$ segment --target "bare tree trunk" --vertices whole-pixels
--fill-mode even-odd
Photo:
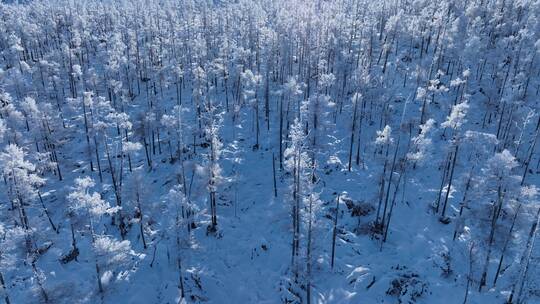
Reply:
[[[470,173],[466,184],[462,201],[460,205],[459,218],[457,222],[456,220],[456,226],[454,231],[453,240],[455,240],[457,236],[458,232],[458,230],[462,230],[461,223],[461,217],[467,201],[467,195],[471,185],[472,176],[472,172],[474,168],[474,166],[473,166]]]
[[[49,303],[49,299],[48,295],[45,290],[37,268],[36,265],[35,261],[37,257],[35,256],[33,256],[31,264],[32,268],[36,282],[40,290],[42,296],[45,303]]]
[[[375,227],[381,226],[380,225],[379,218],[382,205],[383,198],[384,198],[385,178],[387,168],[389,148],[387,147],[385,156],[385,160],[382,173],[381,178],[379,193],[379,199],[377,211],[375,221]]]
[[[510,242],[514,226],[520,210],[521,208],[521,204],[519,204],[517,209],[513,218],[512,223],[507,236],[504,244],[499,262],[496,273],[494,279],[493,284],[494,288],[496,284],[499,276],[505,254],[508,247],[509,242]]]
[[[178,234],[178,226],[177,228],[177,235],[176,239],[177,247],[177,262],[179,281],[179,286],[181,297],[179,303],[182,303],[182,301],[185,297],[185,291],[183,279],[182,270],[182,266],[180,254],[180,240]],[[178,218],[177,221],[178,223]]]
[[[256,142],[254,148],[256,150],[258,150],[260,145],[259,142],[260,127],[259,122],[259,102],[256,93],[255,98],[255,115],[256,133]]]
[[[472,243],[469,250],[469,273],[467,277],[467,282],[463,304],[466,304],[467,302],[470,286],[472,280],[473,260],[472,256],[473,258],[472,252],[473,254],[474,243]]]
[[[274,153],[272,153],[272,159],[273,175],[273,179],[274,197],[278,198],[277,197],[277,188],[276,175],[275,158]]]
[[[530,260],[536,237],[536,235],[540,221],[540,208],[539,208],[536,215],[536,219],[531,226],[527,241],[526,246],[520,260],[521,269],[520,274],[518,280],[514,285],[508,301],[511,304],[515,293],[516,284],[517,285],[519,281],[519,288],[517,294],[517,303],[519,304],[523,303],[522,300],[523,289],[525,284],[527,275],[528,273]]]
[[[83,100],[82,104],[83,106],[83,113],[85,129],[85,132],[87,144],[89,154],[91,154],[91,149],[90,139],[89,132],[88,121],[86,107],[86,106]],[[91,155],[89,155],[90,157],[90,168],[93,173],[94,170],[93,163]]]
[[[146,138],[146,136],[143,136],[143,143],[145,151],[146,158],[148,167],[149,167],[149,171],[152,167],[152,163],[148,149],[148,144]]]
[[[279,125],[279,155],[280,169],[283,169],[283,123],[283,97],[280,97],[280,105],[279,112],[280,110]]]
[[[103,301],[104,293],[103,287],[101,279],[101,270],[99,266],[99,263],[97,255],[94,255],[95,259],[95,266],[96,274],[97,278],[98,290],[101,296],[101,300]],[[90,219],[90,234],[91,238],[92,246],[95,246],[95,235],[93,222],[91,218]]]
[[[103,181],[101,166],[99,153],[99,149],[98,144],[97,137],[95,134],[94,137],[95,151],[98,168],[98,171],[101,184]]]
[[[448,199],[451,189],[456,162],[458,153],[459,146],[457,143],[453,155],[453,157],[451,169],[449,178],[449,182],[447,190],[445,196],[445,198],[442,211],[442,216],[441,214],[442,219],[444,219],[447,206]]]
[[[388,205],[390,190],[390,188],[392,184],[392,180],[396,162],[400,141],[400,137],[398,137],[398,139],[395,150],[391,167],[389,174],[389,180],[386,192],[386,194],[384,206],[381,223],[382,224],[382,228],[384,228],[386,219],[386,213]],[[399,185],[396,185],[396,190],[398,186]]]
[[[270,112],[270,101],[269,94],[270,96],[269,89],[269,70],[268,67],[266,71],[265,88],[265,94],[264,92],[265,100],[265,116],[267,124],[267,129],[269,132],[270,128],[270,116],[269,118]]]
[[[137,188],[136,193],[137,207],[139,211],[140,217],[140,222],[139,220],[140,228],[140,233],[141,239],[143,243],[143,248],[146,249],[147,249],[147,245],[144,232],[144,225],[143,220],[144,218],[141,206],[140,199],[140,194],[138,189]]]
[[[103,296],[103,288],[101,278],[101,271],[97,261],[96,260],[95,266],[97,278],[98,288],[99,293],[102,294],[102,298]]]
[[[348,171],[350,172],[351,171],[352,161],[353,147],[354,141],[354,137],[356,126],[357,115],[358,99],[358,95],[356,95],[354,103],[353,116],[352,126],[351,129],[351,137],[349,151]]]
[[[312,235],[312,208],[313,200],[312,202],[312,197],[310,194],[309,207],[309,211],[308,230],[307,251],[306,253],[307,257],[307,283],[306,294],[307,300],[307,304],[311,304],[311,257]]]
[[[537,141],[540,130],[540,129],[537,129],[533,143],[529,152],[529,154],[526,161],[525,162],[525,167],[521,182],[521,185],[523,185],[525,181],[526,176],[528,171],[529,165],[532,158]]]
[[[383,237],[381,241],[380,249],[382,252],[382,247],[384,242],[386,242],[387,237],[390,223],[392,216],[396,198],[401,180],[404,174],[400,172],[398,179],[396,183],[396,187],[395,187],[391,204],[390,209],[388,214],[388,218],[387,223],[383,226],[384,230]]]
[[[77,258],[79,254],[79,249],[78,249],[76,240],[74,226],[70,219],[70,223],[72,242],[72,252],[70,253],[75,261],[77,261]]]
[[[356,154],[356,165],[358,166],[360,163],[361,145],[362,125],[362,120],[363,122],[365,103],[365,99],[363,99],[362,103],[362,107],[359,120],[358,129],[357,149]]]
[[[106,153],[108,161],[109,167],[110,172],[113,186],[116,200],[116,204],[118,208],[122,206],[121,193],[121,189],[119,185],[117,180],[115,171],[112,162],[107,142],[105,142]],[[121,210],[118,211],[119,228],[122,239],[125,239],[127,232],[124,221],[123,215]]]
[[[6,286],[2,273],[0,271],[0,287],[4,294],[4,299],[6,303],[7,304],[11,304],[10,301],[7,291]]]
[[[444,170],[442,175],[441,182],[436,202],[436,210],[437,214],[439,212],[440,202],[441,195],[443,190],[445,181],[448,174],[448,171],[450,168],[451,163],[450,158],[452,156],[448,156],[445,161],[446,163],[445,167],[444,165]]]
[[[58,234],[59,234],[59,231],[53,222],[47,208],[46,207],[43,200],[40,192],[38,190],[38,196],[41,203],[43,209],[53,230]]]
[[[491,226],[488,244],[488,248],[486,256],[484,263],[482,274],[479,286],[479,292],[481,292],[483,287],[486,285],[487,275],[489,263],[490,258],[493,245],[494,238],[497,220],[501,211],[504,194],[500,186],[499,185],[498,194],[498,201],[494,207],[493,214],[491,222]]]
[[[334,219],[334,223],[332,239],[332,244],[331,263],[331,267],[333,270],[334,265],[335,253],[335,248],[337,233],[337,227],[339,212],[339,207],[340,195],[339,193],[336,199],[336,210]]]

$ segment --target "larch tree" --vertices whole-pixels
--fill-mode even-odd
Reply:
[[[121,208],[117,207],[110,207],[109,203],[103,200],[98,192],[91,192],[91,189],[96,185],[91,177],[76,178],[74,187],[67,197],[70,209],[78,219],[78,221],[85,221],[89,228],[89,235],[92,246],[92,253],[95,264],[96,277],[98,290],[102,298],[104,291],[104,285],[108,285],[111,280],[124,279],[127,273],[119,272],[116,268],[122,264],[131,260],[129,257],[136,254],[131,249],[129,240],[118,241],[110,236],[105,235],[101,228],[102,217],[105,215],[113,215]],[[90,252],[83,252],[86,256]]]

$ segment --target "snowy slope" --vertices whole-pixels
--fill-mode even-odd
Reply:
[[[540,303],[538,257],[540,250],[534,246],[539,205],[535,186],[540,185],[538,145],[538,26],[539,1],[507,4],[503,1],[411,1],[378,3],[344,1],[222,1],[210,4],[143,1],[100,3],[42,1],[0,5],[0,102],[0,166],[5,181],[0,187],[0,271],[4,282],[0,297],[11,303],[312,303],[465,303],[506,303],[513,293],[513,303]],[[293,218],[296,193],[299,198],[299,253],[293,258]],[[337,201],[338,210],[334,267],[330,263]],[[78,178],[90,176],[96,185],[77,191]],[[216,197],[217,226],[212,224],[212,190]],[[495,275],[502,253],[505,257],[495,285]],[[485,264],[487,268],[486,286],[480,287]],[[62,262],[77,247],[76,259]],[[383,216],[387,233],[376,224]]]

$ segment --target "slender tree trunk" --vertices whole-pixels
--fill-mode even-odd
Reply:
[[[34,275],[35,280],[39,288],[41,295],[42,296],[45,303],[49,303],[49,299],[48,295],[45,290],[43,284],[42,279],[41,279],[35,262],[36,256],[34,256],[32,261],[31,264]]]
[[[75,234],[75,230],[72,222],[70,219],[70,223],[72,242],[72,250],[73,258],[76,262],[79,254],[79,248],[78,250]]]
[[[332,237],[332,244],[331,263],[331,267],[333,270],[334,265],[335,253],[335,249],[337,233],[337,228],[339,212],[339,207],[340,195],[339,193],[336,199],[336,208],[334,220],[333,234]]]
[[[101,184],[102,182],[103,184],[103,179],[101,167],[99,152],[98,141],[97,142],[97,137],[94,133],[94,137],[95,151],[98,168],[98,172]]]
[[[524,303],[521,301],[526,278],[528,273],[530,260],[536,237],[536,235],[540,221],[540,208],[539,208],[536,215],[536,218],[531,227],[526,244],[526,246],[522,255],[520,261],[521,268],[518,280],[514,285],[508,301],[511,304],[516,291],[516,287],[519,282],[517,294],[517,303],[519,304]]]
[[[483,268],[481,279],[479,285],[479,292],[481,292],[483,287],[486,285],[487,275],[490,258],[494,240],[496,224],[501,210],[502,209],[502,205],[504,194],[501,189],[501,186],[499,186],[498,193],[498,201],[494,207],[493,214],[491,222],[491,226],[486,257]]]
[[[273,152],[272,155],[272,161],[273,175],[273,179],[274,197],[278,198],[277,197],[277,189],[276,174],[275,157]]]
[[[358,95],[356,95],[353,112],[353,118],[351,130],[351,137],[349,151],[348,171],[350,172],[351,171],[352,161],[353,147],[354,141],[354,137],[356,126],[357,111],[358,101]]]
[[[389,179],[387,188],[386,193],[384,207],[382,215],[382,219],[381,221],[383,230],[385,226],[386,214],[387,209],[388,205],[390,190],[392,184],[392,180],[396,162],[400,141],[400,137],[398,137],[398,139],[395,150],[391,167],[389,174]],[[398,186],[399,185],[396,185],[396,190]]]
[[[539,136],[540,129],[537,129],[536,133],[535,134],[534,140],[530,150],[527,158],[525,162],[525,166],[521,181],[521,185],[524,185],[525,179],[529,168],[530,162],[532,158],[533,153],[536,146],[537,140]]]
[[[439,189],[437,198],[436,203],[436,210],[437,214],[439,212],[440,202],[441,195],[444,187],[444,184],[446,180],[448,173],[449,168],[450,170],[451,160],[450,156],[449,155],[446,159],[446,164],[444,167],[444,169],[441,180],[440,189]]]
[[[85,129],[85,132],[87,144],[90,161],[90,168],[93,173],[94,170],[93,163],[91,153],[91,148],[89,132],[88,121],[86,107],[86,106],[83,100],[82,106],[83,104],[83,113]]]
[[[105,142],[106,153],[110,172],[114,191],[116,200],[116,203],[117,207],[122,207],[121,189],[120,185],[118,183],[115,171],[112,162],[107,142]],[[118,219],[119,223],[118,225],[122,239],[125,239],[127,232],[124,221],[124,220],[121,209],[118,212]]]
[[[140,195],[138,189],[136,191],[137,208],[139,209],[140,217],[140,223],[139,221],[140,227],[140,233],[141,239],[143,243],[143,248],[146,249],[147,249],[147,245],[144,232],[144,225],[143,220],[144,218],[140,201]]]
[[[445,196],[445,198],[443,206],[442,213],[441,217],[444,219],[448,200],[451,189],[453,179],[454,171],[456,163],[458,152],[459,145],[457,143],[453,155],[453,157],[451,169],[449,178],[449,182],[447,190]]]
[[[494,288],[496,284],[498,279],[503,262],[504,256],[508,247],[508,245],[511,239],[513,230],[514,227],[521,207],[521,203],[517,209],[515,213],[513,218],[512,223],[505,241],[499,261],[496,273],[494,279],[493,284]]]
[[[45,205],[40,192],[38,190],[38,197],[39,199],[45,214],[47,214],[46,215],[51,226],[56,233],[59,234],[59,231],[53,222],[50,215],[48,210]]]
[[[97,278],[98,288],[99,293],[103,296],[103,288],[101,278],[101,271],[97,261],[96,260],[95,266]]]
[[[0,287],[4,294],[4,299],[6,303],[7,304],[11,304],[7,290],[3,275],[2,274],[0,271]]]
[[[280,97],[280,107],[279,112],[280,110],[279,127],[279,155],[280,169],[283,169],[283,123],[283,97]]]
[[[146,138],[146,136],[143,136],[143,141],[145,152],[147,163],[149,170],[152,168],[152,163],[148,149],[148,144]]]
[[[312,238],[312,208],[313,200],[312,202],[312,197],[310,194],[309,207],[309,211],[308,230],[307,251],[306,253],[307,257],[307,286],[306,290],[307,304],[311,304],[311,258],[312,252],[311,254]]]
[[[380,187],[379,192],[379,200],[378,205],[375,222],[375,227],[377,227],[381,226],[380,223],[379,218],[383,200],[384,196],[385,183],[386,173],[388,161],[389,148],[387,146],[385,157],[385,161],[383,167],[383,171],[381,177]]]
[[[474,243],[472,243],[469,250],[469,272],[467,278],[467,282],[463,304],[466,304],[467,302],[469,291],[472,279],[473,261],[473,254]]]
[[[473,166],[470,173],[466,184],[462,201],[460,205],[459,218],[456,224],[455,230],[453,236],[453,240],[455,240],[457,236],[458,232],[458,230],[460,230],[463,228],[459,225],[463,224],[461,222],[461,217],[465,208],[467,200],[467,195],[471,185],[472,177],[472,172],[474,168],[474,166]]]
[[[358,135],[357,144],[356,159],[356,163],[357,167],[360,163],[361,145],[362,126],[362,123],[364,115],[365,101],[365,99],[363,99],[362,104],[362,109],[360,115],[358,127]]]
[[[177,235],[176,239],[177,247],[177,261],[179,285],[178,287],[180,290],[181,299],[180,299],[179,303],[182,303],[182,301],[185,297],[185,291],[183,279],[182,270],[182,266],[180,252],[180,239],[178,235],[178,226],[177,228]],[[178,223],[178,218],[177,221]]]
[[[383,237],[381,241],[380,249],[382,252],[382,247],[384,242],[386,242],[387,237],[389,229],[390,222],[392,217],[393,211],[395,204],[396,197],[398,192],[400,183],[403,175],[403,173],[400,173],[398,179],[396,183],[396,187],[395,187],[391,204],[390,209],[388,214],[388,218],[387,223],[383,226],[384,230],[384,232]]]
[[[95,266],[96,274],[97,278],[98,290],[101,296],[102,302],[104,297],[103,290],[104,292],[103,287],[101,279],[101,271],[97,255],[95,255]],[[93,221],[90,217],[90,234],[91,238],[92,246],[95,246],[95,235]],[[90,212],[87,213],[90,214]]]

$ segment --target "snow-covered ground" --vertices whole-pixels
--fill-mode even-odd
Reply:
[[[4,180],[0,187],[0,298],[8,303],[540,303],[539,249],[535,245],[539,207],[539,90],[540,5],[538,1],[353,1],[262,1],[171,2],[167,1],[100,2],[36,1],[20,4],[0,4],[0,167]],[[298,221],[298,255],[293,255],[296,201]],[[335,259],[331,264],[335,232]],[[216,204],[213,224],[212,198]]]

